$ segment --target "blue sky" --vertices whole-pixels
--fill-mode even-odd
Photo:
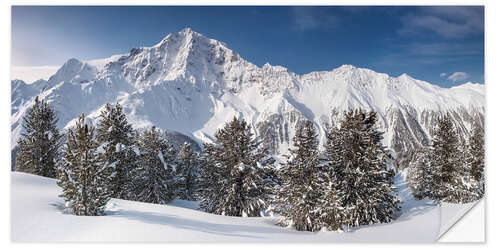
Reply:
[[[126,53],[133,47],[154,45],[167,35],[187,27],[207,36],[224,42],[244,58],[260,66],[269,61],[273,65],[282,65],[299,74],[322,70],[330,70],[345,64],[368,68],[394,76],[406,73],[414,77],[447,87],[470,81],[484,83],[484,8],[471,6],[389,7],[384,6],[372,7],[355,6],[305,7],[222,7],[218,6],[192,7],[104,7],[45,7],[13,6],[12,11],[12,66],[27,66],[62,65],[69,57],[84,60],[108,57],[114,54]]]

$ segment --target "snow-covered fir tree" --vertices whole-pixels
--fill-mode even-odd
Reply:
[[[126,182],[130,182],[128,173],[131,171],[130,157],[134,157],[133,151],[129,150],[134,142],[134,131],[128,122],[120,104],[111,105],[108,103],[100,113],[99,120],[97,127],[97,141],[104,148],[101,156],[103,161],[107,164],[114,164],[117,173],[110,183],[110,189],[113,198],[126,198],[128,193]]]
[[[477,194],[477,198],[482,198],[484,194],[484,185],[485,181],[484,174],[484,128],[478,123],[474,123],[473,130],[468,141],[468,146],[467,163],[469,167],[470,179],[469,181],[474,184]]]
[[[320,164],[317,135],[312,121],[305,121],[304,125],[298,125],[293,140],[293,147],[290,148],[291,157],[279,170],[278,174],[281,184],[278,188],[273,202],[274,206],[273,210],[282,216],[280,223],[283,226],[292,226],[298,230],[303,231],[318,231],[323,227],[322,218],[322,213],[320,201],[323,194],[323,190],[329,188],[324,185],[323,173]]]
[[[323,174],[323,186],[322,194],[319,201],[320,215],[320,220],[324,228],[333,231],[343,231],[345,226],[345,219],[346,217],[344,213],[345,209],[342,206],[340,197],[339,197],[334,172],[325,167]]]
[[[260,147],[259,143],[255,140],[248,124],[243,120],[238,120],[235,116],[232,121],[225,124],[223,128],[216,132],[215,137],[215,144],[204,144],[205,150],[204,160],[202,166],[202,175],[203,179],[202,188],[202,199],[200,207],[206,211],[212,213],[230,216],[259,216],[266,207],[266,201],[268,197],[266,183],[263,178],[265,174],[264,168],[261,163],[266,155],[266,150]]]
[[[464,155],[463,146],[459,137],[455,130],[453,123],[449,114],[446,114],[438,119],[436,134],[432,141],[432,151],[430,159],[430,167],[431,179],[429,197],[430,199],[454,203],[462,203],[470,201],[474,198],[474,194],[473,189],[466,180],[467,170],[467,165],[464,159]]]
[[[329,130],[325,147],[325,154],[329,166],[332,170],[335,178],[336,194],[339,198],[340,205],[343,209],[344,218],[342,222],[345,226],[352,227],[377,223],[386,223],[392,221],[393,215],[399,208],[400,201],[396,195],[396,189],[393,182],[394,170],[389,168],[389,155],[382,144],[383,134],[376,127],[377,116],[374,111],[366,112],[360,109],[346,111],[339,127],[333,126]]]
[[[180,199],[191,200],[195,200],[198,198],[200,173],[200,168],[199,159],[200,157],[198,152],[194,152],[191,147],[191,143],[185,142],[177,155],[178,159],[178,163],[176,168],[177,184],[177,194]]]
[[[23,119],[23,125],[24,131],[18,141],[19,150],[15,160],[15,170],[52,178],[56,177],[57,162],[60,154],[59,149],[61,145],[61,136],[56,126],[57,120],[55,110],[44,100],[40,101],[37,96],[33,105],[29,110],[27,114]]]
[[[132,170],[132,177],[131,184],[134,191],[134,200],[144,202],[160,204],[166,204],[172,200],[175,196],[175,186],[174,165],[176,156],[172,146],[166,140],[163,133],[153,126],[151,129],[143,131],[136,140],[137,143],[138,159],[137,167]]]
[[[122,161],[124,168],[127,172],[125,172],[123,178],[126,181],[122,184],[125,185],[121,187],[120,198],[128,200],[134,200],[137,198],[136,191],[136,186],[134,182],[135,175],[140,172],[135,170],[139,167],[141,157],[139,148],[136,144],[135,139],[134,140],[134,145],[129,146],[122,149],[123,159]],[[113,178],[112,182],[111,187],[114,187],[113,182],[117,180]],[[138,136],[136,135],[134,138]]]
[[[114,165],[106,164],[99,160],[98,149],[99,146],[96,140],[93,126],[85,124],[85,117],[83,114],[79,117],[74,129],[69,129],[67,142],[64,150],[62,166],[58,170],[58,179],[57,184],[62,188],[63,192],[60,196],[65,199],[67,208],[71,210],[75,215],[104,215],[104,207],[110,198],[110,193],[108,189],[108,184],[115,174]]]
[[[429,159],[431,152],[429,148],[421,148],[416,150],[412,156],[408,167],[406,181],[407,179],[407,184],[415,198],[420,200],[428,196],[430,191],[430,187],[432,178],[431,173],[430,159]]]

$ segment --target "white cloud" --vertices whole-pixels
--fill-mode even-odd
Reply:
[[[447,56],[457,57],[460,56],[473,56],[482,55],[483,53],[484,44],[480,42],[465,43],[461,42],[449,42],[427,43],[416,42],[405,45],[408,52],[414,55],[435,56],[440,56],[438,57]]]
[[[444,73],[444,72],[440,74],[440,77],[443,77],[447,75],[447,73]]]
[[[462,81],[470,77],[469,76],[467,73],[463,72],[455,72],[449,76],[448,77],[447,79],[452,81],[455,82]]]
[[[444,38],[458,38],[465,37],[472,34],[479,34],[484,32],[484,8],[481,6],[460,6],[456,7],[450,6],[438,6],[434,7],[421,7],[418,12],[407,15],[402,18],[403,27],[397,31],[401,34],[411,34],[421,32],[431,31]]]
[[[301,6],[299,7],[294,7],[293,10],[294,20],[295,24],[295,28],[301,31],[323,28],[329,28],[333,27],[337,25],[339,20],[329,11],[330,9],[326,7]]]

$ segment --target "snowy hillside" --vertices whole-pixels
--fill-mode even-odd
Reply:
[[[472,122],[480,120],[485,111],[484,85],[470,83],[448,89],[415,79],[405,74],[397,77],[347,65],[332,70],[298,75],[281,66],[273,66],[269,64],[259,67],[245,60],[237,53],[228,48],[224,43],[206,37],[187,28],[179,32],[169,35],[152,47],[132,48],[128,54],[87,62],[70,59],[47,81],[43,80],[28,84],[22,81],[12,81],[12,150],[21,132],[21,119],[37,94],[52,103],[57,111],[60,129],[71,126],[79,114],[84,113],[91,119],[95,118],[106,102],[120,102],[130,121],[137,129],[153,125],[165,129],[182,133],[199,142],[210,142],[216,130],[235,115],[247,119],[254,131],[275,154],[286,153],[297,123],[304,119],[312,120],[320,131],[320,139],[324,141],[324,130],[327,124],[338,120],[343,110],[349,107],[373,108],[380,116],[380,128],[385,132],[385,143],[397,153],[429,143],[435,119],[443,112],[450,111],[461,136],[468,135]]]
[[[341,233],[335,232],[299,232],[292,228],[285,228],[275,225],[278,217],[233,217],[211,214],[196,210],[198,204],[189,201],[175,200],[168,205],[159,205],[114,199],[108,203],[105,217],[77,216],[63,212],[64,202],[58,195],[62,192],[53,179],[16,172],[11,172],[11,239],[16,242],[39,241],[111,241],[176,242],[318,242],[433,242],[439,234],[440,216],[438,207],[423,201],[412,200],[403,183],[396,183],[404,200],[402,214],[394,222],[353,228],[348,232]]]

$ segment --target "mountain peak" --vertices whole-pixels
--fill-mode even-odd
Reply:
[[[75,58],[71,58],[69,59],[63,64],[62,68],[67,68],[80,67],[82,64],[83,63],[79,60]]]
[[[484,84],[471,82],[470,81],[463,84],[456,86],[452,87],[452,89],[470,89],[475,90],[484,91]]]
[[[350,64],[344,64],[342,65],[336,69],[347,70],[353,70],[358,68]]]
[[[200,34],[194,31],[189,27],[186,27],[184,28],[180,31],[178,33],[186,34],[195,33]]]
[[[406,73],[401,74],[398,78],[403,79],[410,79],[414,80],[414,78],[413,78],[409,75]]]
[[[201,34],[197,32],[196,32],[189,27],[187,27],[174,34],[177,37],[181,37],[187,39],[192,39],[198,37],[206,37]]]
[[[484,85],[467,84],[456,90],[443,89],[424,81],[412,80],[404,73],[398,79],[369,69],[346,64],[330,71],[315,71],[300,76],[282,67],[267,63],[260,67],[247,61],[222,43],[197,33],[188,27],[165,37],[158,46],[135,48],[126,55],[120,55],[100,61],[97,65],[107,65],[98,70],[95,63],[85,63],[73,58],[67,61],[49,81],[43,95],[56,103],[60,114],[59,127],[64,128],[70,126],[73,119],[83,112],[93,118],[98,117],[100,108],[107,103],[121,102],[130,119],[137,128],[153,125],[166,129],[183,132],[198,138],[200,142],[207,142],[228,116],[238,115],[251,122],[255,133],[265,133],[268,146],[275,152],[288,148],[291,135],[285,131],[293,131],[302,119],[312,120],[319,128],[329,121],[337,121],[343,110],[349,108],[371,108],[384,117],[381,123],[383,131],[390,131],[386,144],[396,150],[406,150],[407,145],[420,145],[420,138],[427,138],[426,131],[431,131],[426,117],[435,113],[426,110],[436,111],[449,110],[459,107],[483,113],[484,107]],[[12,82],[13,90],[12,127],[16,134],[11,138],[14,146],[22,131],[21,118],[31,103],[27,101],[43,89],[25,85],[21,82]],[[405,124],[410,124],[413,128],[410,132]],[[411,125],[407,119],[418,123]]]
[[[59,83],[59,82],[71,79],[75,74],[77,72],[82,68],[83,63],[79,60],[75,58],[69,58],[71,59],[67,60],[55,74],[49,78],[49,82],[55,83]]]
[[[243,60],[238,54],[230,49],[222,42],[205,36],[192,30],[189,26],[179,31],[168,35],[160,42],[154,46],[135,49],[129,53],[128,57],[124,58],[120,63],[121,67],[125,67],[128,69],[133,69],[134,73],[130,70],[126,73],[129,80],[136,87],[160,84],[165,81],[177,80],[182,79],[192,83],[199,82],[218,82],[220,83],[224,81],[224,70],[232,70],[234,67],[224,67],[228,64],[237,64]],[[245,67],[246,61],[237,67]]]
[[[273,70],[277,71],[288,72],[289,70],[287,68],[280,65],[272,65],[268,62],[266,62],[263,66],[262,68],[266,70]]]
[[[191,42],[195,40],[195,38],[204,38],[206,37],[201,34],[197,32],[196,32],[189,27],[187,27],[177,32],[171,33],[166,36],[160,42],[153,46],[154,47],[160,47],[164,46],[168,43],[174,43],[187,40],[187,41]]]
[[[485,84],[477,82],[471,82],[469,81],[461,85],[457,85],[460,86],[482,86]]]
[[[344,74],[349,74],[347,75],[354,74],[361,74],[359,73],[366,74],[376,74],[378,73],[370,69],[364,68],[360,68],[353,65],[348,64],[344,64],[339,67],[332,70],[333,71]]]
[[[53,84],[56,84],[65,81],[75,80],[81,83],[86,82],[94,78],[98,70],[94,67],[75,58],[72,58],[67,61],[64,64],[54,75],[50,77],[48,81]]]
[[[344,64],[337,68],[335,68],[331,71],[337,72],[343,74],[353,74],[357,72],[361,72],[359,71],[363,69],[349,64]]]
[[[186,27],[181,30],[172,34],[175,36],[180,37],[206,37],[200,33],[199,33],[195,31],[191,28],[190,27]]]

